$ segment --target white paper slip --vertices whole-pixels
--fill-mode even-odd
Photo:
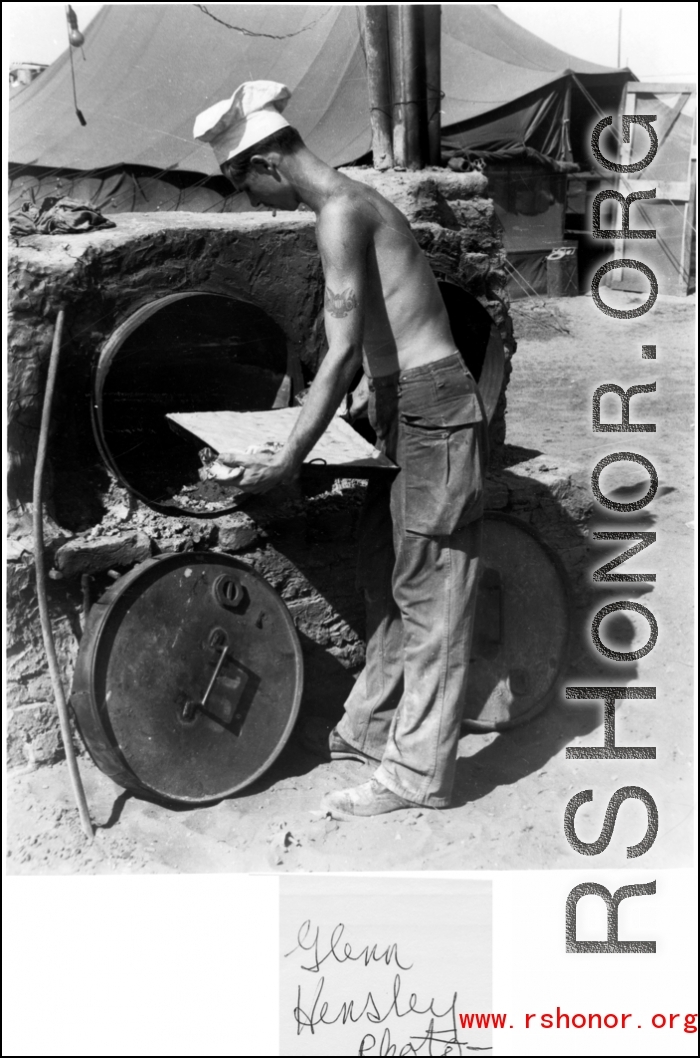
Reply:
[[[280,925],[281,937],[280,1054],[290,1056],[378,1054],[462,1054],[492,1050],[491,883],[440,878],[282,876]]]

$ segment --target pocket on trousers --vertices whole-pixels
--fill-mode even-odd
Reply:
[[[401,415],[403,449],[401,462],[404,494],[404,530],[425,535],[447,535],[481,516],[483,507],[482,422],[462,422],[449,425],[429,423],[423,416]]]

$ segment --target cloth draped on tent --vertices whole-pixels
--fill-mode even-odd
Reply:
[[[46,198],[39,207],[25,201],[22,210],[10,217],[10,234],[16,237],[32,234],[77,234],[116,226],[114,222],[106,218],[89,204],[65,198],[61,199]]]
[[[102,213],[177,211],[202,212],[237,212],[251,209],[246,195],[234,194],[225,177],[203,177],[198,174],[170,170],[164,174],[147,167],[120,166],[103,171],[82,172],[59,169],[18,168],[11,172],[8,205],[10,214],[16,212],[26,203],[40,204],[47,197],[69,196],[90,203]]]

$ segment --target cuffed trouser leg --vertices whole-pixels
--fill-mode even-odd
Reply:
[[[402,618],[404,691],[391,725],[377,779],[394,792],[414,802],[440,808],[450,803],[467,679],[476,598],[481,532],[481,520],[459,529],[447,537],[430,537],[407,533],[397,549],[392,591]]]

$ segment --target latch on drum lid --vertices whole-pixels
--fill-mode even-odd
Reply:
[[[301,648],[291,617],[275,590],[247,565],[224,554],[191,552],[150,559],[119,580],[93,607],[80,647],[71,701],[86,746],[98,766],[119,784],[142,795],[162,801],[202,804],[230,795],[253,782],[273,763],[289,738],[298,713],[303,681]]]

